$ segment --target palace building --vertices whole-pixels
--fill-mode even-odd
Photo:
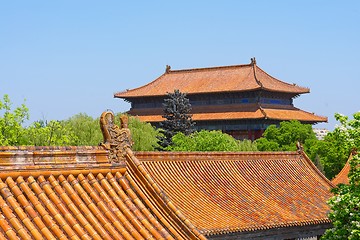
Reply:
[[[204,68],[173,70],[167,65],[165,73],[153,81],[143,86],[114,94],[114,97],[123,99],[131,104],[131,108],[128,113],[156,126],[163,120],[163,108],[162,104],[167,94],[177,89],[181,92],[186,93],[192,106],[192,118],[196,123],[196,129],[220,130],[233,136],[238,139],[258,139],[270,124],[278,124],[282,121],[289,120],[298,120],[303,123],[314,124],[320,122],[327,122],[327,118],[310,113],[295,107],[292,100],[302,94],[309,93],[309,89],[293,84],[289,84],[272,77],[258,66],[254,57],[250,64]]]
[[[114,115],[110,112],[104,112],[100,119],[104,140],[100,146],[34,147],[0,147],[0,239],[169,239],[253,239],[317,239],[332,225],[327,215],[330,209],[326,202],[332,195],[330,189],[335,186],[321,174],[300,147],[296,152],[142,152],[133,152],[131,148],[132,141],[126,118],[121,119],[121,128],[114,124]]]

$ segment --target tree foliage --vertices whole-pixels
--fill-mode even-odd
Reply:
[[[188,135],[194,132],[193,125],[194,127],[194,122],[192,121],[191,110],[191,105],[185,93],[182,93],[178,90],[174,90],[174,93],[168,93],[166,98],[164,100],[163,106],[164,112],[163,116],[165,119],[160,125],[162,136],[159,136],[159,140],[158,142],[160,149],[164,149],[168,146],[172,144],[172,138],[176,133],[180,132],[186,135]]]
[[[37,121],[32,124],[27,128],[25,130],[23,145],[46,146],[62,146],[77,145],[75,144],[78,140],[78,138],[72,130],[66,127],[64,122],[53,120],[49,122],[45,121]]]
[[[332,132],[328,133],[323,140],[317,140],[310,124],[302,124],[297,121],[289,121],[287,122],[281,122],[279,127],[272,125],[267,128],[264,133],[262,138],[256,140],[257,146],[260,151],[292,151],[296,150],[296,143],[299,141],[303,146],[306,153],[318,168],[318,169],[324,173],[327,178],[332,179],[337,174],[338,174],[345,164],[351,151],[351,146],[345,143],[347,140],[345,135],[340,133],[341,128],[337,128]],[[342,129],[348,118],[339,114],[335,114],[335,118],[342,124]]]
[[[99,118],[94,118],[84,113],[79,113],[62,122],[62,124],[66,130],[72,133],[77,138],[73,138],[71,144],[75,146],[87,145],[88,146],[93,146],[97,145],[102,141],[103,137],[100,128]]]
[[[337,113],[335,115],[335,119],[340,122],[340,125],[330,132],[325,136],[324,140],[314,142],[314,143],[307,147],[307,151],[306,152],[310,158],[314,160],[318,156],[325,173],[325,176],[330,179],[334,178],[341,170],[345,164],[351,152],[354,147],[359,146],[360,142],[360,136],[353,130],[356,129],[357,119],[360,118],[358,113],[354,114],[354,119],[350,121],[348,117]]]
[[[280,122],[280,126],[278,127],[275,125],[270,125],[265,131],[262,138],[256,140],[257,146],[260,151],[294,151],[297,149],[296,145],[298,141],[306,147],[311,146],[313,142],[317,140],[315,135],[310,124],[302,124],[296,120],[286,121]]]
[[[279,127],[272,125],[267,128],[264,133],[262,138],[256,140],[257,146],[260,151],[293,151],[297,150],[297,146],[296,146],[298,142],[303,146],[304,150],[307,154],[313,161],[319,170],[324,173],[328,173],[327,176],[331,176],[334,169],[329,169],[329,164],[323,162],[327,157],[331,157],[329,152],[326,152],[325,146],[330,144],[328,142],[322,141],[317,140],[316,136],[312,129],[312,125],[308,124],[303,124],[295,120],[291,121],[284,121],[280,123]],[[326,167],[323,167],[325,163]]]
[[[100,129],[99,118],[94,118],[84,113],[80,113],[62,121],[54,120],[49,121],[43,120],[39,120],[32,123],[28,127],[23,126],[25,121],[29,119],[29,110],[24,103],[19,107],[12,109],[12,104],[8,95],[4,95],[3,99],[0,102],[0,146],[5,146],[9,145],[14,146],[26,145],[41,146],[78,146],[83,145],[92,146],[97,145],[101,142],[103,137]],[[129,129],[131,130],[134,143],[133,149],[136,151],[153,151],[157,146],[157,137],[160,132],[148,123],[142,122],[137,118],[129,116]]]
[[[3,99],[4,100],[0,100],[0,112],[3,116],[0,116],[0,146],[17,145],[23,145],[24,136],[23,138],[24,132],[23,123],[29,119],[29,111],[24,102],[21,106],[12,109],[12,104],[8,95],[4,94]]]
[[[331,208],[329,216],[333,224],[333,228],[326,231],[322,239],[360,239],[360,158],[357,153],[350,161],[349,183],[348,185],[340,184],[332,190],[335,195],[328,202]],[[355,148],[359,146],[360,140],[360,112],[353,114],[353,120],[349,120],[348,117],[338,114],[335,117],[340,121],[341,125],[334,130],[334,134],[338,136],[339,138],[344,139],[343,146],[346,148]]]
[[[157,142],[158,138],[156,137],[160,135],[159,130],[155,129],[150,123],[143,122],[141,121],[136,117],[130,116],[129,119],[129,126],[134,144],[132,147],[133,150],[138,151],[153,151],[160,146],[158,144]]]
[[[249,140],[240,141],[235,139],[231,136],[220,131],[212,131],[202,130],[199,132],[195,132],[189,135],[186,135],[180,132],[175,135],[172,139],[173,143],[172,145],[168,146],[166,150],[173,151],[257,151],[256,145]]]
[[[343,136],[338,134],[338,130],[335,129],[334,131],[327,134],[323,140],[317,141],[312,145],[307,148],[306,152],[310,158],[314,160],[314,159],[319,158],[320,163],[323,168],[325,175],[329,180],[336,176],[341,170],[345,164],[350,154],[351,150],[350,146],[343,143],[347,140]]]

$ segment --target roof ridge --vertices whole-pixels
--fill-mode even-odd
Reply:
[[[281,156],[285,157],[290,156],[298,156],[300,152],[294,151],[280,151],[276,152],[264,151],[260,151],[238,152],[219,152],[215,151],[209,152],[204,152],[200,151],[194,152],[169,152],[147,151],[139,151],[135,152],[135,156],[138,156],[141,160],[141,162],[145,161],[149,162],[154,161],[182,161],[176,158],[177,157],[187,156],[192,157],[199,157],[220,156],[227,157],[225,156],[231,157],[235,156],[244,157],[249,156],[256,157],[277,156],[277,157]],[[196,161],[227,161],[231,160],[238,161],[234,159],[233,160],[229,159],[221,159],[213,160],[209,158],[202,159],[200,158],[196,158]],[[169,159],[163,158],[160,159],[156,157],[165,155],[169,155],[173,156]],[[244,161],[248,161],[245,158]],[[189,159],[185,161],[190,161]]]
[[[0,152],[17,151],[26,151],[28,152],[37,151],[85,151],[98,150],[102,150],[103,148],[99,146],[38,146],[30,145],[28,146],[0,146]]]
[[[199,68],[181,69],[175,70],[167,69],[169,70],[164,73],[167,73],[172,74],[170,73],[185,72],[199,71],[208,70],[213,70],[229,68],[245,67],[252,66],[251,62],[250,64],[243,64],[235,65],[219,66],[209,67]]]
[[[269,118],[268,117],[265,110],[263,108],[259,102],[258,105],[258,106],[262,114],[264,115],[265,119]]]
[[[251,57],[251,61],[250,65],[252,66],[253,70],[254,78],[256,82],[260,87],[260,89],[264,89],[262,82],[257,78],[256,73],[256,60],[254,56],[252,59]],[[266,118],[266,114],[262,111],[265,116]],[[262,107],[260,106],[259,106],[260,108]]]
[[[298,151],[301,157],[303,157],[307,163],[319,176],[320,177],[329,184],[332,188],[336,186],[332,183],[332,181],[327,178],[315,165],[311,159],[310,159],[302,148],[301,146]]]

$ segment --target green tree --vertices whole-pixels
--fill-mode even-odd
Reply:
[[[192,120],[191,111],[191,105],[188,98],[187,98],[185,93],[182,93],[178,90],[174,90],[174,93],[168,93],[166,99],[165,97],[163,105],[164,109],[164,113],[163,117],[166,119],[160,123],[161,133],[164,135],[159,137],[158,145],[160,145],[160,149],[164,149],[168,146],[172,144],[172,138],[176,133],[181,132],[187,135],[191,134],[195,130],[193,129],[194,123]]]
[[[155,129],[150,123],[143,122],[138,119],[137,117],[129,116],[129,126],[128,126],[131,132],[132,138],[134,144],[131,148],[135,151],[153,151],[157,148],[159,147],[158,142],[159,130]]]
[[[332,220],[333,228],[326,231],[322,239],[360,239],[360,158],[358,154],[353,156],[353,157],[350,161],[349,183],[348,185],[340,184],[332,190],[335,195],[328,201],[332,211],[329,214],[329,218]],[[358,112],[353,115],[353,119],[349,120],[347,116],[336,114],[336,118],[340,121],[341,125],[334,130],[334,134],[345,141],[341,144],[346,148],[355,148],[359,146],[360,142],[360,112]]]
[[[332,158],[337,157],[339,153],[343,150],[341,145],[333,145],[338,142],[330,141],[323,141],[317,140],[316,136],[312,129],[312,125],[308,124],[302,124],[298,121],[292,120],[294,121],[285,121],[280,123],[279,127],[272,125],[267,128],[264,133],[262,138],[256,140],[257,146],[260,151],[293,151],[297,150],[297,144],[298,142],[303,146],[304,150],[320,171],[324,173],[328,177],[334,176],[342,167],[333,168],[337,165],[342,165],[337,162],[334,164],[329,164],[326,158]],[[330,134],[324,138],[329,140],[331,135]],[[330,145],[334,147],[330,151],[328,148]],[[339,146],[336,149],[335,146]],[[331,162],[335,163],[335,161]]]
[[[0,121],[0,146],[12,145],[14,146],[23,144],[23,139],[24,130],[23,123],[29,119],[29,111],[24,102],[20,107],[18,107],[12,110],[12,104],[8,95],[6,93],[3,97],[3,100],[0,100],[0,114],[1,112]]]
[[[339,173],[345,164],[349,156],[351,151],[351,147],[343,142],[346,142],[345,136],[338,134],[338,130],[334,130],[333,132],[329,132],[322,141],[318,141],[309,147],[308,147],[306,152],[311,159],[319,158],[319,161],[325,173],[325,175],[328,179],[332,179],[334,177]]]
[[[256,140],[257,146],[260,151],[294,151],[297,149],[296,145],[298,141],[304,146],[305,150],[308,149],[317,141],[316,136],[312,129],[312,125],[308,124],[302,124],[296,120],[286,121],[281,122],[279,128],[275,125],[270,125],[265,131],[262,138]]]
[[[178,133],[172,138],[173,144],[167,147],[166,150],[173,151],[257,151],[256,145],[249,140],[240,141],[235,139],[231,136],[227,134],[221,132],[220,130],[214,131],[201,130],[200,132],[195,132],[189,135],[186,135],[180,132]]]
[[[94,119],[94,118],[90,116],[85,113],[79,113],[62,122],[66,130],[76,136],[76,138],[72,138],[71,144],[77,146],[94,146],[99,144],[102,140],[102,134],[100,129],[99,118]]]
[[[77,142],[77,136],[73,133],[71,129],[67,128],[63,122],[54,120],[49,121],[51,122],[43,121],[37,121],[32,124],[25,130],[24,137],[24,145],[45,146],[65,146],[74,145],[74,142]]]

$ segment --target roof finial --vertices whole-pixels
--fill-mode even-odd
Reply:
[[[169,73],[171,69],[171,66],[170,65],[166,65],[166,71],[164,72]]]
[[[302,145],[298,140],[296,144],[297,149],[299,152],[303,152],[303,146]]]
[[[252,65],[256,65],[256,60],[254,56],[252,59],[251,57],[251,63]]]
[[[126,149],[131,147],[133,143],[131,139],[131,134],[128,128],[128,117],[124,115],[120,116],[121,127],[117,126],[114,119],[114,113],[111,111],[106,111],[101,114],[100,120],[100,125],[104,138],[104,142],[99,144],[109,151],[109,160],[113,163],[119,163],[125,159],[126,153]]]

